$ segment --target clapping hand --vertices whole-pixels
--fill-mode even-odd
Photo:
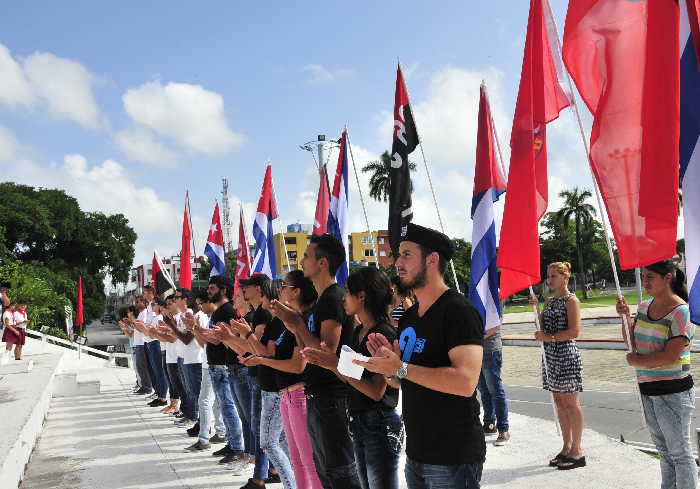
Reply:
[[[368,349],[372,355],[367,362],[353,359],[353,363],[360,365],[372,372],[382,374],[386,376],[393,376],[402,365],[401,352],[398,340],[396,340],[391,345],[384,336],[377,333],[368,335],[367,343]]]
[[[303,318],[300,313],[289,305],[276,300],[272,300],[270,304],[271,313],[282,321],[287,329],[294,334],[299,327],[303,327],[304,323]]]
[[[245,319],[241,318],[242,319],[232,319],[228,322],[231,329],[236,333],[242,336],[246,336],[252,329]]]
[[[331,348],[327,346],[325,342],[321,342],[320,348],[315,348],[307,347],[300,351],[303,358],[305,358],[308,362],[326,369],[333,370],[337,369],[339,359]]]
[[[247,356],[243,356],[239,355],[238,359],[240,363],[248,367],[257,366],[263,364],[265,358],[261,355],[257,354]]]

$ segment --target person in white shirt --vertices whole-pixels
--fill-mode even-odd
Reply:
[[[149,370],[147,357],[145,349],[145,337],[142,331],[136,327],[135,321],[131,324],[134,328],[133,337],[134,357],[134,361],[140,381],[140,388],[133,393],[141,395],[151,394],[153,391],[152,382]],[[136,320],[137,322],[146,323],[148,313],[146,307],[147,303],[143,296],[137,296],[133,304],[139,312]]]
[[[168,384],[165,372],[163,366],[160,342],[156,332],[158,321],[162,320],[162,316],[157,318],[160,313],[163,306],[156,304],[154,297],[155,294],[152,286],[145,286],[143,289],[143,296],[146,303],[143,334],[144,332],[144,348],[148,365],[149,373],[156,397],[147,404],[152,407],[160,407],[167,406],[167,399]]]
[[[19,340],[21,334],[15,325],[15,321],[14,312],[18,304],[11,302],[4,310],[2,317],[2,321],[4,329],[2,341],[6,343],[6,355],[10,356],[14,344],[15,346]]]

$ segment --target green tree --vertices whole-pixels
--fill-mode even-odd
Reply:
[[[468,284],[469,280],[471,265],[471,260],[472,244],[460,238],[452,239],[455,249],[455,253],[452,259],[460,290],[464,292]],[[454,278],[450,265],[449,264],[445,273],[445,282],[451,287],[455,287]]]
[[[387,150],[380,156],[380,160],[372,161],[362,167],[362,172],[365,173],[371,172],[370,182],[369,183],[370,187],[369,194],[374,200],[387,202],[389,198],[390,184],[390,173],[392,157]],[[408,161],[409,171],[416,171],[416,166],[414,162]]]
[[[583,246],[582,237],[584,228],[588,228],[592,226],[596,212],[595,208],[585,201],[592,196],[590,190],[582,190],[578,187],[575,187],[571,190],[564,190],[559,193],[559,196],[565,199],[564,205],[555,214],[558,220],[565,226],[573,219],[574,225],[575,239],[578,261],[578,270],[580,278],[580,286],[584,299],[588,298],[585,284],[586,280],[585,269],[585,264],[583,258]]]

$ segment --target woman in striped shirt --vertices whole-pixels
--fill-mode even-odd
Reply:
[[[652,301],[644,301],[639,304],[632,331],[632,352],[627,354],[627,362],[636,369],[647,427],[659,453],[662,479],[661,489],[678,489],[697,488],[697,468],[692,450],[690,434],[691,419],[695,406],[695,393],[690,372],[690,351],[696,327],[690,321],[690,315],[687,303],[688,295],[684,282],[684,275],[671,260],[665,260],[645,267],[642,274],[645,291],[652,297]],[[616,311],[630,320],[629,308],[624,298],[619,298]]]

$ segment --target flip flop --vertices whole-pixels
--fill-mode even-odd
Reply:
[[[550,467],[554,467],[558,466],[559,463],[566,458],[563,452],[559,452],[554,458],[549,461],[549,465]]]
[[[578,459],[568,458],[562,460],[556,467],[560,470],[569,470],[577,468],[586,466],[586,459],[584,455]]]

